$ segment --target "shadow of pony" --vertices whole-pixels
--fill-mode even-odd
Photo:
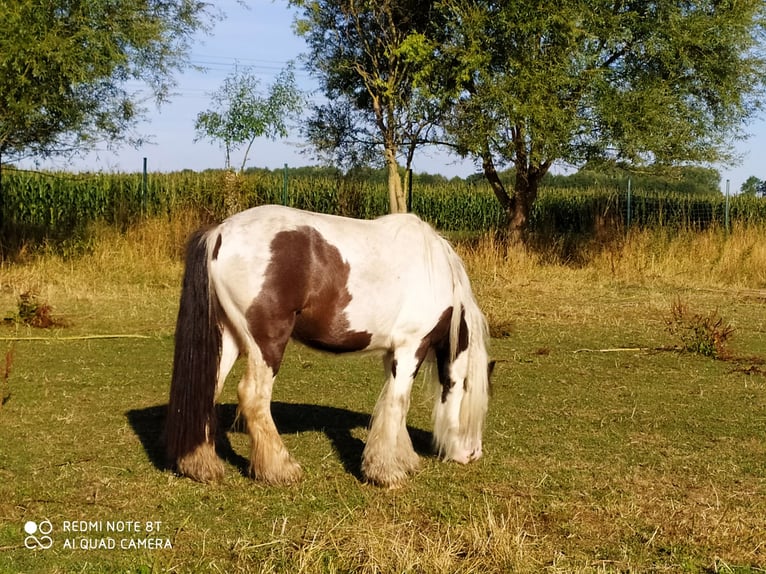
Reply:
[[[369,427],[370,415],[337,407],[297,403],[276,402],[271,403],[272,416],[280,434],[297,434],[307,432],[322,432],[328,437],[345,470],[362,481],[361,460],[365,442],[351,434],[354,429]],[[126,415],[129,423],[138,437],[150,461],[155,468],[163,470],[168,468],[165,453],[164,432],[167,404],[127,411]],[[218,421],[216,443],[217,452],[222,459],[237,468],[242,475],[247,476],[249,471],[249,460],[234,450],[228,436],[228,432],[244,432],[241,421],[237,421],[237,404],[220,404],[216,406]],[[430,432],[407,426],[415,449],[420,454],[430,454],[432,437]]]

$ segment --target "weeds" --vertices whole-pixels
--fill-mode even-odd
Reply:
[[[686,304],[679,299],[675,300],[671,306],[670,316],[666,321],[667,330],[672,335],[680,338],[682,350],[713,358],[724,358],[729,355],[726,346],[735,329],[730,325],[715,311],[705,315],[691,312]]]
[[[20,323],[36,328],[46,329],[58,326],[64,326],[65,322],[61,319],[54,316],[52,306],[46,302],[39,301],[37,294],[33,291],[27,291],[20,294],[17,303],[17,315],[14,317],[7,317],[4,321]]]

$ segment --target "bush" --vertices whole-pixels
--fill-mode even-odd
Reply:
[[[726,358],[728,354],[725,346],[735,330],[715,311],[707,315],[703,315],[691,312],[686,304],[677,298],[671,306],[670,316],[666,321],[667,328],[671,335],[679,337],[681,341],[681,348],[685,351],[713,358]]]

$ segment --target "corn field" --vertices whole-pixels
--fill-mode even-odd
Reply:
[[[287,177],[287,191],[282,171],[257,171],[240,176],[220,171],[149,174],[145,182],[140,174],[73,175],[5,170],[3,174],[0,207],[4,243],[59,241],[84,233],[92,223],[99,222],[124,228],[144,217],[164,216],[171,219],[182,210],[196,209],[211,221],[220,220],[232,213],[251,206],[268,203],[282,203],[302,209],[371,219],[387,212],[387,191],[384,183],[330,175],[319,171],[314,175],[302,168],[300,175]],[[733,224],[760,225],[766,223],[766,200],[745,196],[699,195],[635,190],[628,197],[625,190],[604,188],[581,189],[542,188],[531,215],[530,231],[541,234],[589,234],[604,228],[623,231],[630,226],[696,229]],[[412,210],[440,230],[448,232],[484,232],[503,228],[504,214],[488,185],[461,180],[421,182],[416,174],[413,184]]]

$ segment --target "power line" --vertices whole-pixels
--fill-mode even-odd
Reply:
[[[262,63],[268,65],[276,65],[283,66],[287,64],[288,60],[277,60],[257,58],[238,57],[228,56],[222,56],[206,54],[193,53],[189,54],[192,59],[196,58],[202,60],[217,60],[222,62],[220,63],[244,62]]]

